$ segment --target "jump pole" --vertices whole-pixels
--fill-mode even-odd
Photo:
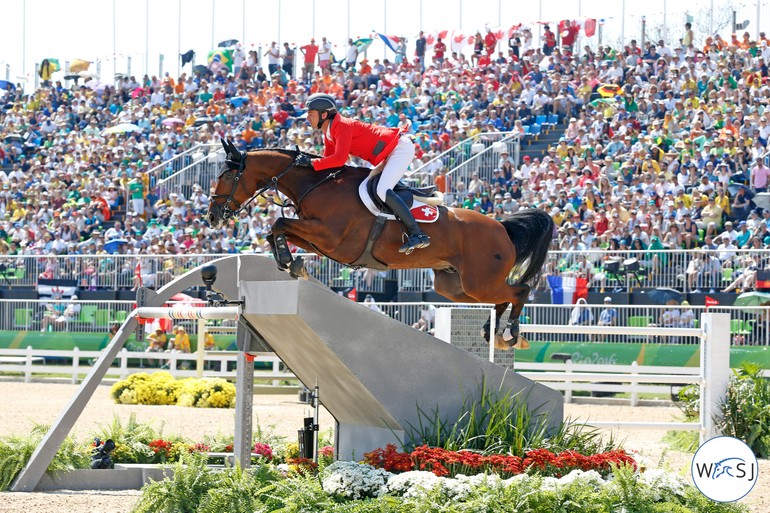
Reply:
[[[202,320],[214,320],[218,319],[233,320],[238,318],[241,308],[237,306],[211,307],[200,307],[177,306],[173,307],[141,307],[136,310],[136,316],[140,318],[151,319],[160,319],[193,320],[197,319]]]

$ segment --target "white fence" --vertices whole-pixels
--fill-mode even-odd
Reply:
[[[92,362],[101,356],[101,351],[61,350],[36,350],[29,347],[25,349],[0,349],[0,376],[23,376],[24,382],[28,383],[38,379],[49,379],[53,377],[62,377],[74,384],[79,383],[90,370]],[[139,352],[122,349],[115,361],[115,365],[107,371],[106,377],[110,379],[125,379],[131,374],[138,372],[152,373],[162,371],[166,371],[178,378],[197,377],[197,355],[193,353],[171,352]],[[233,351],[206,351],[202,370],[205,377],[220,377],[234,380],[236,375],[236,365],[238,353]],[[272,353],[260,353],[255,358],[254,362],[270,364],[270,370],[255,370],[255,380],[268,380],[274,387],[286,380],[296,380],[295,376],[286,370],[284,364]]]

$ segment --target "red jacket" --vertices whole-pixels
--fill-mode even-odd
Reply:
[[[363,159],[375,166],[382,162],[390,154],[397,144],[401,133],[401,129],[368,124],[352,119],[346,118],[338,114],[331,122],[329,130],[331,134],[330,140],[324,132],[324,158],[313,160],[313,166],[316,171],[341,167],[345,165],[349,155],[353,155]]]

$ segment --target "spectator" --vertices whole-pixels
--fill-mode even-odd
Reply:
[[[316,57],[319,53],[319,48],[315,43],[315,39],[311,37],[310,43],[301,47],[300,48],[304,56],[303,71],[302,81],[309,82],[313,75],[314,71]]]
[[[273,41],[268,49],[264,54],[264,55],[268,57],[268,71],[270,76],[273,76],[280,68],[280,58],[281,54],[277,42]]]
[[[56,331],[67,328],[69,322],[77,318],[81,309],[81,305],[78,301],[78,297],[73,295],[67,304],[62,303],[52,304],[49,303],[46,312],[43,316],[41,322],[41,332]]]
[[[608,296],[604,298],[604,309],[600,313],[597,325],[601,327],[606,326],[615,326],[618,322],[618,312],[613,306],[611,297]],[[593,338],[598,341],[606,340],[600,335],[591,338]],[[611,335],[609,340],[612,340]]]

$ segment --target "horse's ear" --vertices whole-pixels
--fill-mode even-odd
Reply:
[[[228,147],[227,142],[224,138],[220,137],[220,140],[224,150],[226,153],[229,152],[229,148]]]

